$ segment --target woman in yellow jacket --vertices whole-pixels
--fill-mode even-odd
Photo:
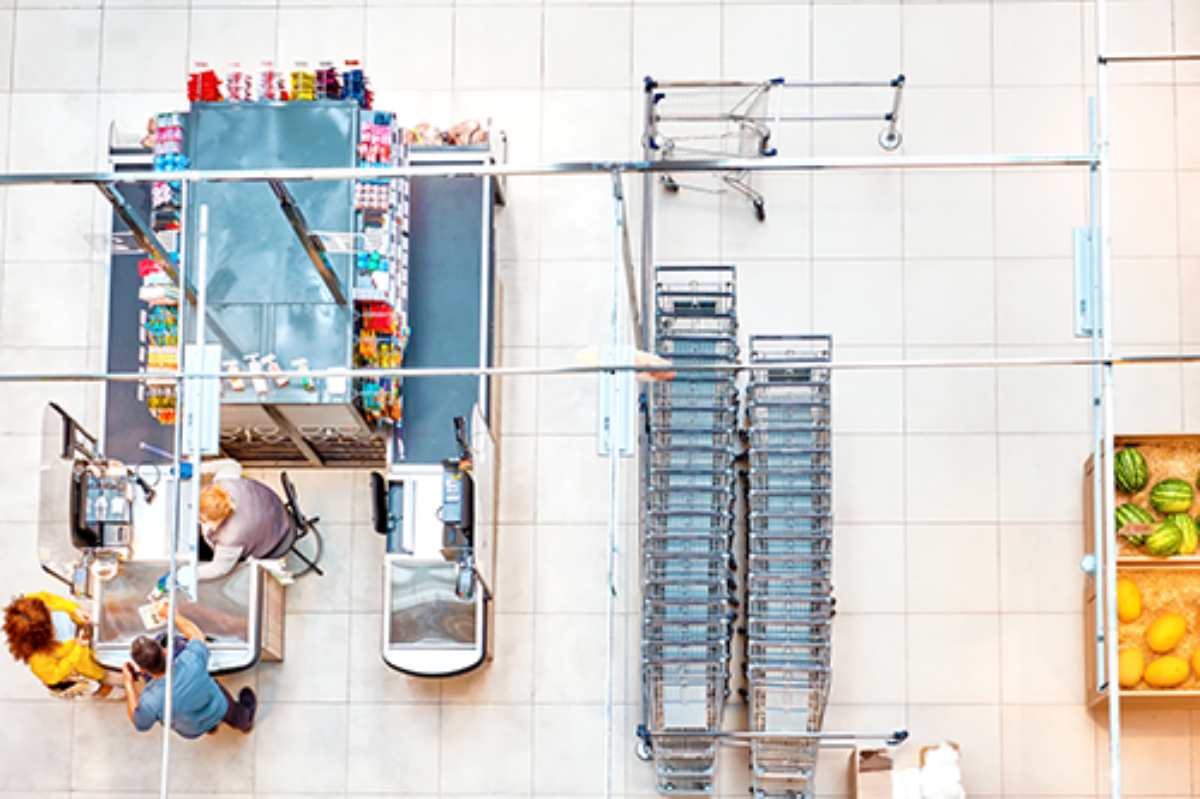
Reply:
[[[75,696],[88,693],[89,680],[101,684],[93,695],[98,698],[109,697],[119,677],[107,671],[95,661],[90,644],[91,618],[77,603],[49,592],[37,592],[15,598],[5,609],[4,626],[9,650],[16,659],[28,664],[32,672],[52,691],[62,696]]]

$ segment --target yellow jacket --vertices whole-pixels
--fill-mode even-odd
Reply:
[[[101,681],[107,672],[94,659],[90,646],[81,644],[75,639],[64,642],[59,642],[49,651],[38,652],[31,656],[28,663],[34,674],[47,685],[53,685],[78,675]],[[37,592],[25,595],[30,598],[40,599],[51,612],[58,611],[66,612],[76,623],[80,623],[78,603],[48,592]]]

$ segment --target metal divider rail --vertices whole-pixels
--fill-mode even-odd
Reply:
[[[821,731],[828,695],[831,670],[832,576],[831,547],[832,528],[831,397],[830,370],[821,366],[831,360],[832,342],[830,335],[751,336],[748,399],[750,478],[747,550],[745,662],[751,732],[780,734],[752,738],[749,745],[754,796],[806,796],[812,793],[820,737],[796,733]],[[771,366],[786,361],[812,363],[802,368]]]
[[[739,600],[733,544],[735,488],[734,460],[738,406],[736,376],[732,373],[680,373],[674,380],[653,386],[649,419],[650,462],[641,569],[643,593],[642,638],[643,741],[654,758],[657,787],[661,794],[713,795],[716,789],[715,768],[725,704],[729,694],[732,641]],[[734,267],[730,266],[663,266],[656,269],[655,316],[657,352],[673,361],[698,364],[735,363],[738,355]]]

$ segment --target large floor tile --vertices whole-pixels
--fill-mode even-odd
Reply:
[[[528,705],[447,705],[442,708],[441,724],[442,748],[444,752],[460,751],[465,741],[471,741],[471,767],[467,768],[459,758],[443,757],[441,761],[441,794],[524,793],[531,790],[532,728],[532,707]]]
[[[810,232],[814,212],[810,199],[810,175],[777,173],[756,175],[752,181],[755,189],[764,195],[765,218],[760,221],[745,197],[732,191],[721,197],[722,226],[721,251],[724,261],[745,265],[738,276],[746,281],[761,265],[750,260],[768,254],[771,258],[802,259],[809,255],[811,245]]]
[[[532,434],[536,432],[540,416],[538,412],[538,377],[531,375],[512,375],[499,378],[500,426],[499,435]],[[500,364],[505,367],[535,367],[537,360],[537,351],[531,347],[503,347],[500,357]]]
[[[1084,648],[1078,644],[1083,622],[1081,613],[1056,614],[1038,613],[1034,614],[1006,614],[1001,617],[1001,644],[1002,700],[1009,704],[1069,704],[1083,701]]]
[[[102,88],[112,90],[169,90],[177,88],[180,78],[188,68],[186,63],[189,17],[188,9],[139,8],[135,9],[106,9],[103,19],[102,54],[100,76]],[[148,61],[162,67],[154,69],[144,68]],[[130,40],[140,42],[140,47],[128,47]]]
[[[908,259],[904,265],[905,341],[910,344],[939,345],[989,345],[995,340],[995,316],[994,305],[995,285],[994,262],[989,258],[975,259]]]
[[[834,536],[834,581],[839,611],[845,613],[901,613],[906,607],[905,548],[904,528],[898,525],[837,525]]]
[[[1022,522],[1062,522],[1082,519],[1082,498],[1080,486],[1083,464],[1090,452],[1090,437],[1083,434],[1067,435],[999,435],[999,487],[1001,519]]]
[[[347,700],[349,679],[348,665],[349,655],[349,614],[288,614],[286,619],[284,660],[277,663],[262,663],[259,668],[259,684],[261,701],[269,703],[283,701],[335,702]]]
[[[493,659],[470,673],[441,681],[441,699],[443,703],[469,704],[492,703],[526,703],[531,701],[536,675],[534,660],[535,644],[534,630],[535,620],[533,614],[495,614],[490,634],[494,645]]]
[[[606,608],[607,574],[607,529],[600,525],[553,525],[538,527],[536,554],[535,610],[540,613],[602,613]]]
[[[1085,550],[1081,524],[1005,524],[1000,526],[1000,595],[1001,611],[1008,613],[1032,612],[1059,613],[1076,612],[1080,607],[1080,589],[1084,576],[1078,569]]]
[[[897,369],[873,369],[835,369],[832,379],[832,412],[837,430],[844,433],[898,433],[903,431],[905,407],[903,370]],[[848,363],[861,362],[893,362],[903,360],[903,350],[898,347],[885,347],[879,348],[842,346],[834,339],[834,358]]]
[[[597,455],[595,438],[591,436],[569,437],[540,436],[537,443],[537,522],[558,524],[601,524],[607,521],[608,505],[608,460]],[[569,473],[570,479],[562,478]]]
[[[905,371],[905,407],[908,431],[915,433],[933,433],[992,432],[996,426],[996,369],[954,367],[948,368],[909,369]],[[990,348],[965,346],[961,347],[910,347],[905,350],[907,360],[992,360],[995,352]]]
[[[500,458],[502,465],[499,474],[499,495],[498,522],[505,524],[530,524],[537,518],[537,473],[536,469],[538,440],[531,436],[507,436],[502,439]]]
[[[60,263],[18,262],[10,260],[3,265],[4,295],[0,299],[0,333],[5,343],[14,346],[45,347],[75,346],[89,341],[88,320],[93,308],[99,305],[99,298],[91,292],[97,270],[89,263]],[[38,296],[46,284],[56,285],[55,300],[60,316],[48,314],[30,298]],[[23,203],[11,203],[9,220],[15,225],[13,208],[21,207]]]
[[[17,11],[15,45],[13,53],[13,87],[19,90],[77,91],[97,88],[99,67],[101,14],[99,9],[30,9]]]
[[[814,215],[813,253],[816,258],[897,258],[902,252],[902,234],[901,183],[899,174],[879,172],[875,173],[836,173],[818,174],[813,176]],[[871,236],[863,236],[863,230],[871,230]]]
[[[833,672],[839,676],[834,680],[830,696],[830,703],[877,704],[899,704],[905,699],[906,647],[903,615],[894,614],[843,614],[836,616],[833,635]]]
[[[348,774],[347,786],[351,792],[424,793],[438,788],[438,765],[442,756],[440,732],[440,713],[435,706],[352,705],[349,709]],[[453,760],[454,752],[449,751],[444,754]]]
[[[193,792],[197,794],[235,792],[251,792],[254,787],[255,742],[253,737],[222,724],[216,733],[194,740],[186,740],[176,737],[171,741],[170,782],[172,796],[178,795],[176,791]]]
[[[443,684],[442,680],[420,679],[396,671],[385,664],[382,658],[382,617],[378,614],[359,613],[350,616],[349,698],[352,703],[438,703]]]
[[[286,609],[288,613],[325,612],[347,612],[351,610],[352,560],[353,537],[357,531],[355,526],[348,524],[320,524],[323,543],[323,553],[319,566],[325,574],[309,573],[296,581],[286,589]]]
[[[1189,734],[1191,728],[1190,713],[1186,710],[1139,708],[1124,707],[1122,711],[1121,740],[1122,794],[1134,796],[1181,796],[1191,793],[1192,770]],[[1109,767],[1107,725],[1098,727],[1095,737],[1098,793],[1108,794],[1111,786]]]
[[[882,523],[899,521],[903,518],[904,484],[896,477],[903,472],[904,454],[904,439],[898,436],[855,436],[835,436],[833,450],[834,482],[839,488],[834,493],[835,517],[842,521],[861,523]]]
[[[813,293],[822,300],[813,306],[813,329],[833,334],[835,345],[894,345],[901,341],[903,333],[903,276],[900,262],[891,260],[851,261],[817,260],[813,262]]]
[[[349,706],[341,704],[279,703],[260,706],[256,730],[255,788],[257,792],[296,792],[339,793],[345,789],[347,777],[349,726],[348,720]]]
[[[74,790],[105,790],[124,791],[157,789],[160,777],[159,768],[163,729],[159,724],[146,733],[137,733],[128,719],[124,702],[105,702],[74,705],[73,744],[70,750],[71,757],[70,780]],[[67,729],[69,724],[65,721],[60,729]]]
[[[62,741],[64,734],[73,735],[72,724],[73,706],[64,703],[43,700],[39,701],[6,701],[1,705],[6,723],[0,726],[0,758],[3,766],[0,770],[0,790],[47,792],[70,789],[73,766],[72,745],[48,746],[49,741]]]
[[[503,613],[527,613],[533,611],[533,594],[535,582],[535,545],[537,532],[535,527],[522,525],[501,525],[497,527],[496,574],[492,588],[494,593],[497,611]]]
[[[352,531],[351,552],[352,557],[350,596],[351,608],[356,612],[382,612],[383,572],[384,557],[386,553],[386,538],[375,532],[370,524],[357,524]]]
[[[1089,431],[1091,423],[1091,370],[1085,367],[1071,366],[1031,366],[1027,367],[1009,367],[997,369],[997,427],[1000,432],[1026,433],[1039,432],[1064,433]],[[1068,347],[1058,346],[1037,348],[999,347],[997,354],[999,358],[1031,358],[1060,356],[1065,354],[1088,355],[1090,350],[1082,346]]]
[[[993,525],[910,525],[907,530],[907,609],[909,613],[996,613],[999,608],[998,588],[999,576],[997,533]]]
[[[579,705],[535,706],[533,721],[534,746],[533,759],[533,789],[536,795],[572,796],[577,795],[602,795],[605,791],[608,766],[605,759],[605,743],[606,725],[604,708],[600,704]],[[614,787],[623,785],[624,752],[613,751],[611,768]],[[617,726],[626,720],[619,706],[614,712],[614,750],[621,744],[622,736],[615,734]]]
[[[912,171],[904,174],[904,255],[910,258],[934,258],[947,257],[972,258],[989,257],[993,254],[992,176],[984,172],[961,172],[953,173]]]
[[[602,703],[605,699],[607,630],[604,616],[592,614],[543,614],[536,616],[533,697],[538,704]],[[621,701],[623,692],[623,672],[625,636],[623,616],[615,617],[613,658],[615,664],[614,687],[616,701]]]
[[[580,304],[571,300],[574,288],[595,287],[582,296],[597,298],[609,296],[598,289],[610,282],[612,235],[612,206],[610,186],[584,177],[559,177],[542,184],[541,255],[543,259],[538,295],[540,310],[539,334],[542,342],[551,343],[560,335],[568,337],[562,344],[575,344],[594,335],[605,317],[601,312],[602,301]],[[568,302],[577,316],[573,319],[563,303]]]
[[[908,698],[911,703],[960,704],[998,703],[1000,696],[1000,635],[999,616],[994,614],[941,614],[937,615],[912,615],[907,618]]]
[[[1038,706],[1007,705],[1002,708],[1003,772],[1005,790],[1018,795],[1091,795],[1096,787],[1094,725],[1087,711],[1082,705]],[[1051,751],[1054,757],[1046,757]]]
[[[993,16],[994,78],[999,85],[1063,84],[1078,83],[1082,78],[1082,30],[1079,6],[1067,3],[1011,3],[998,8]]]
[[[997,507],[996,470],[996,440],[993,435],[932,435],[910,436],[906,441],[906,481],[907,513],[909,520],[936,522],[985,522],[995,518]]]

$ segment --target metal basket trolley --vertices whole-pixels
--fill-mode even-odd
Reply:
[[[821,366],[831,359],[832,339],[828,335],[751,336],[748,396],[750,475],[746,589],[746,695],[749,703],[750,749],[752,783],[755,796],[793,796],[811,793],[831,677],[832,568],[832,459],[830,429],[831,391],[830,370]]]
[[[658,791],[664,794],[712,795],[716,789],[714,773],[725,702],[729,694],[732,641],[738,604],[733,547],[735,484],[734,459],[738,406],[735,372],[680,372],[675,380],[653,385],[649,418],[650,464],[641,570],[644,603],[641,653],[643,708],[639,755],[654,759]],[[734,270],[733,266],[663,266],[656,269],[656,336],[658,353],[678,364],[735,363],[738,355]]]
[[[851,122],[881,122],[885,125],[876,138],[884,151],[894,151],[901,146],[900,113],[905,77],[902,73],[884,81],[808,81],[773,77],[761,80],[656,80],[648,76],[644,80],[646,100],[643,140],[645,157],[665,160],[718,158],[734,156],[746,158],[770,158],[779,154],[771,138],[783,123]],[[784,94],[823,89],[846,90],[864,89],[889,92],[886,110],[796,113],[784,107]],[[663,174],[659,180],[665,192],[676,193],[685,188],[710,193],[735,192],[748,199],[759,222],[766,220],[765,196],[752,185],[749,170],[718,174],[715,187],[677,180],[672,174]]]

